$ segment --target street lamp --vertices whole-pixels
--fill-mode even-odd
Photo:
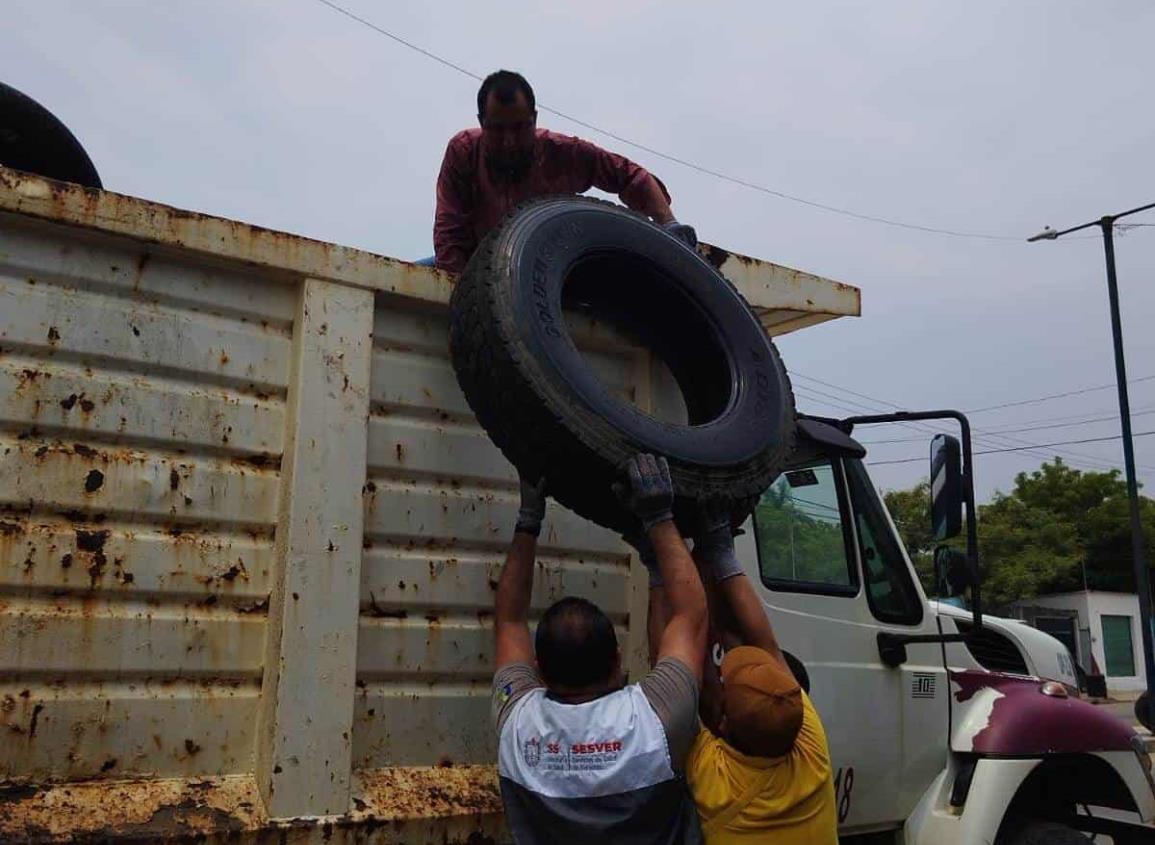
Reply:
[[[1155,202],[1117,214],[1104,216],[1097,220],[1059,231],[1047,227],[1041,232],[1027,239],[1029,243],[1042,240],[1055,240],[1064,235],[1095,226],[1100,227],[1104,240],[1115,365],[1122,431],[1125,471],[1130,510],[1130,521],[1134,571],[1138,596],[1147,691],[1136,706],[1136,714],[1142,723],[1150,729],[1155,723],[1155,649],[1153,643],[1151,594],[1149,571],[1146,564],[1135,465],[1117,283],[1113,237],[1114,223],[1120,218],[1155,208]]]

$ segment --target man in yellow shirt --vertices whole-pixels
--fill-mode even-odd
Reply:
[[[778,845],[837,845],[837,812],[827,740],[819,716],[792,673],[779,646],[764,607],[736,558],[728,515],[709,505],[702,508],[702,528],[695,540],[693,554],[707,589],[710,609],[710,628],[700,707],[702,726],[686,761],[686,778],[698,809],[707,845],[733,845],[770,841]],[[639,551],[651,574],[649,632],[661,632],[668,611],[661,578],[650,564],[653,559],[642,541]]]

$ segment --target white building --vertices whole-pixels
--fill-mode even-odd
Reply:
[[[1089,674],[1093,667],[1105,675],[1108,691],[1127,693],[1142,691],[1146,688],[1138,598],[1136,594],[1102,591],[1081,591],[1034,597],[1011,604],[1016,616],[1067,644],[1079,665]]]

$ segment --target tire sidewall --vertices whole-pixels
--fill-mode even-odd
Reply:
[[[784,439],[793,420],[781,388],[785,376],[762,328],[736,290],[699,257],[675,239],[631,213],[611,206],[567,198],[540,204],[505,230],[497,249],[504,268],[493,294],[503,300],[497,312],[508,317],[503,333],[524,350],[522,359],[551,414],[613,463],[620,464],[640,450],[666,455],[675,470],[693,475],[703,470],[732,470],[756,460],[767,444]],[[612,253],[630,254],[653,264],[670,285],[672,294],[686,298],[699,308],[714,336],[684,341],[720,343],[729,361],[732,399],[715,420],[696,426],[667,424],[611,394],[587,363],[569,335],[562,309],[562,289],[572,266],[589,255]],[[661,303],[655,303],[655,320],[661,320]]]

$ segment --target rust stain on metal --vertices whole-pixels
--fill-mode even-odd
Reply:
[[[698,252],[708,263],[716,269],[719,269],[726,260],[732,254],[721,248],[709,244],[701,243],[698,246]]]
[[[477,765],[446,766],[365,770],[359,773],[360,791],[359,798],[366,808],[352,814],[355,818],[362,813],[384,820],[426,817],[467,816],[495,816],[501,814],[501,801],[494,767]]]
[[[87,493],[93,493],[97,491],[103,486],[104,480],[104,474],[99,470],[93,469],[89,471],[86,477],[84,486]]]
[[[7,169],[0,173],[0,210],[121,235],[130,234],[139,239],[277,271],[277,277],[294,280],[307,276],[428,301],[448,303],[453,279],[443,271],[326,242],[314,240],[232,220],[192,212],[105,191],[96,191]],[[133,284],[138,285],[149,257],[146,252],[138,266]]]
[[[260,798],[250,778],[226,777],[210,781],[154,780],[94,781],[41,788],[19,784],[0,788],[0,840],[7,842],[98,842],[125,840],[148,842],[199,839],[212,835],[231,835],[268,826],[260,810]]]
[[[97,553],[102,551],[110,533],[109,529],[96,530],[96,531],[80,529],[75,529],[77,548],[80,550],[93,553]]]

